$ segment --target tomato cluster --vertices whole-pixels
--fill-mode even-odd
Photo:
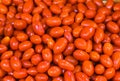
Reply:
[[[109,0],[105,3],[101,0],[0,0],[0,81],[120,81],[120,70],[119,72],[120,66],[120,2],[116,4],[113,0]]]

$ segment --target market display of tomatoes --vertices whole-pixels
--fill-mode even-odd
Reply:
[[[0,81],[120,81],[120,2],[114,2],[114,0],[107,0],[105,4],[102,0],[0,0]]]

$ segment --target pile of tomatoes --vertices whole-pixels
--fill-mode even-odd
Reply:
[[[116,3],[112,0],[107,0],[107,2],[103,4],[102,0],[0,0],[0,81],[120,81],[120,22],[120,2]]]

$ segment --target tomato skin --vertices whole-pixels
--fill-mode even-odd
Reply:
[[[110,79],[114,77],[115,73],[115,69],[113,68],[110,68],[106,69],[106,70],[104,74],[104,76],[108,79]]]
[[[109,21],[107,24],[107,29],[112,33],[118,33],[119,32],[119,28],[117,24],[115,22]]]
[[[59,60],[58,63],[59,67],[60,67],[67,70],[72,70],[70,71],[74,70],[74,65],[71,63],[65,60]]]
[[[66,38],[63,37],[63,38],[58,39],[55,44],[53,48],[53,50],[55,54],[59,54],[59,53],[63,52],[66,47],[68,42]]]
[[[113,63],[111,59],[108,55],[101,55],[100,60],[101,64],[102,64],[106,67],[112,67],[113,65]]]
[[[22,66],[21,62],[19,58],[15,56],[12,56],[10,59],[10,64],[13,70],[17,71],[21,69],[22,67]]]
[[[66,71],[64,74],[64,81],[75,81],[75,77],[73,73],[70,71]]]
[[[88,77],[85,73],[81,72],[79,72],[75,74],[76,80],[79,81],[84,81],[82,80],[86,81],[90,81]]]
[[[75,50],[73,53],[74,58],[80,61],[90,60],[88,59],[90,58],[87,52],[80,50]]]
[[[49,68],[50,67],[50,63],[46,61],[44,61],[40,62],[37,66],[37,71],[41,73],[42,73],[46,72]]]
[[[57,66],[51,66],[48,70],[48,72],[49,76],[54,77],[58,77],[61,73],[61,68],[60,68]]]
[[[120,65],[119,67],[120,63],[120,58],[119,60],[120,54],[119,56],[120,52],[114,52],[112,56],[113,66],[116,70],[119,69]]]
[[[89,76],[92,76],[94,73],[94,67],[92,62],[90,61],[84,61],[82,65],[82,68],[83,72]]]
[[[19,71],[15,71],[13,72],[13,76],[18,79],[25,78],[27,75],[27,70],[25,69],[20,69]]]
[[[91,39],[95,32],[95,28],[93,27],[88,27],[90,26],[86,27],[85,27],[81,30],[80,37],[86,40]]]

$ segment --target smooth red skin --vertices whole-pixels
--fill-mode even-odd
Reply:
[[[85,16],[88,18],[94,18],[96,14],[96,11],[94,10],[88,9],[87,11],[86,9]]]
[[[6,48],[8,47],[2,44],[0,44],[0,53],[5,53],[3,52],[7,51],[8,48]]]
[[[34,54],[31,58],[31,63],[34,65],[38,65],[38,63],[42,61],[42,56],[39,54]]]
[[[58,5],[54,4],[50,6],[50,9],[52,13],[56,14],[60,14],[61,13],[61,9]]]
[[[26,29],[26,33],[29,37],[35,34],[32,28],[32,25],[29,25]]]
[[[75,81],[75,77],[73,73],[74,72],[69,71],[66,71],[64,74],[64,81]]]
[[[58,64],[59,60],[63,60],[63,54],[54,54],[53,57],[53,62],[56,64]]]
[[[90,40],[87,41],[87,46],[85,50],[85,51],[89,53],[90,52],[92,51],[93,45],[92,41]]]
[[[34,14],[32,18],[32,22],[39,22],[41,20],[41,16],[37,13],[35,14]]]
[[[115,0],[108,0],[106,4],[105,3],[106,8],[111,9],[113,7],[114,1]]]
[[[43,60],[50,62],[52,62],[52,51],[48,48],[46,48],[42,50],[42,56]]]
[[[107,24],[107,27],[108,31],[112,32],[110,33],[115,33],[115,34],[119,32],[120,31],[119,27],[115,22],[111,21],[110,20]]]
[[[53,48],[54,54],[58,54],[63,52],[65,49],[67,45],[67,41],[68,42],[66,38],[59,38],[56,42]]]
[[[107,81],[106,77],[101,75],[102,76],[96,76],[95,81]]]
[[[119,37],[115,39],[114,38],[113,42],[116,46],[120,47],[120,43],[119,43],[120,41],[120,37]]]
[[[41,53],[43,49],[43,45],[41,43],[40,45],[36,45],[35,48],[35,52],[37,53]]]
[[[33,9],[34,3],[33,5],[33,0],[28,0],[30,1],[26,1],[23,7],[23,12],[26,13],[31,13]]]
[[[40,44],[42,41],[41,37],[38,35],[33,35],[30,37],[30,41],[34,44]]]
[[[87,5],[88,9],[95,10],[97,9],[97,5],[92,1],[88,1],[87,3],[86,1],[86,7]]]
[[[10,61],[7,59],[3,60],[1,60],[0,65],[3,70],[7,72],[11,72],[12,70],[11,66],[10,65]]]
[[[106,16],[105,22],[113,21],[112,20],[112,16]]]
[[[75,50],[73,53],[73,57],[78,60],[81,61],[89,60],[90,57],[89,56],[87,52],[80,50]]]
[[[61,19],[58,17],[49,17],[48,19],[47,17],[46,24],[51,27],[52,27],[61,25]]]
[[[3,4],[0,4],[0,13],[2,14],[6,14],[8,12],[8,8]]]
[[[95,43],[99,43],[103,41],[102,40],[104,39],[104,30],[100,28],[97,28],[95,34],[94,35],[94,39]]]
[[[32,28],[35,34],[36,33],[37,35],[41,35],[40,36],[44,34],[45,32],[44,27],[43,29],[42,23],[38,21],[39,22],[33,22],[32,27]]]
[[[25,41],[19,44],[19,49],[20,51],[24,51],[32,47],[32,43],[29,41]]]
[[[90,59],[95,62],[98,62],[100,59],[100,54],[99,53],[95,51],[91,51],[90,54]]]
[[[52,78],[54,79],[51,81],[63,81],[63,77],[59,76],[59,77]]]
[[[10,64],[12,69],[16,71],[20,70],[22,67],[22,66],[21,62],[19,58],[15,56],[12,56],[10,59]]]
[[[27,75],[27,70],[25,69],[20,69],[19,71],[15,71],[13,72],[13,76],[17,79],[21,79],[26,77]]]
[[[80,33],[83,27],[82,26],[79,26],[75,27],[72,31],[73,37],[79,37],[80,35]]]
[[[85,27],[81,30],[80,35],[80,37],[86,40],[91,39],[95,32],[95,28],[91,26],[92,27],[87,26],[89,27]]]
[[[48,81],[48,76],[45,74],[38,74],[35,76],[35,80],[38,81]]]
[[[102,0],[93,0],[94,3],[99,7],[103,7],[104,4],[103,4]]]
[[[17,50],[18,48],[18,44],[19,44],[18,40],[14,37],[13,36],[10,40],[10,48],[13,50]]]
[[[68,16],[64,18],[63,19],[62,24],[65,25],[70,25],[74,23],[74,18],[72,16]]]
[[[112,42],[113,41],[117,38],[119,38],[119,35],[117,34],[111,34],[110,39],[111,37]]]
[[[102,44],[100,43],[96,44],[95,42],[93,45],[94,52],[95,51],[99,53],[103,52],[102,51]]]
[[[4,32],[3,30],[5,36],[9,36],[9,37],[13,35],[14,28],[13,27],[11,24],[7,24],[4,28]]]
[[[59,67],[67,70],[71,70],[70,71],[74,70],[74,65],[71,63],[65,60],[59,60],[58,63]]]
[[[98,74],[103,74],[105,70],[105,67],[101,64],[97,64],[95,67],[95,73]]]
[[[6,73],[1,67],[0,70],[0,77],[4,77]]]
[[[70,55],[72,54],[75,49],[75,47],[73,43],[69,43],[63,53],[65,56]]]
[[[22,52],[18,50],[17,49],[14,53],[14,57],[15,56],[19,58],[23,57],[22,56]]]
[[[22,61],[22,64],[23,68],[29,68],[33,66],[33,65],[29,60],[27,61]]]
[[[111,68],[106,69],[104,75],[108,80],[113,78],[115,74],[115,69],[113,67]]]
[[[75,21],[76,23],[80,23],[83,19],[84,18],[84,14],[82,13],[77,13],[75,17]]]
[[[12,1],[13,0],[1,0],[2,3],[6,5],[10,5]]]
[[[14,28],[18,29],[16,30],[21,30],[25,29],[27,25],[26,21],[22,20],[17,20],[17,18],[14,22]]]
[[[21,13],[17,13],[15,16],[15,18],[20,19],[21,17]],[[13,17],[14,17],[14,16],[13,15]]]
[[[84,13],[86,13],[84,12],[88,9],[87,8],[83,3],[79,3],[77,7],[79,12]]]
[[[28,13],[22,13],[21,15],[21,19],[25,20],[28,24],[31,24],[32,20],[32,16]]]
[[[43,9],[40,7],[38,6],[34,8],[32,12],[34,14],[38,13],[39,15],[41,13]]]
[[[25,80],[26,81],[35,81],[33,77],[32,76],[28,76]]]
[[[27,34],[23,33],[19,33],[16,35],[16,39],[21,42],[28,40],[28,38]]]
[[[106,15],[110,15],[111,13],[110,9],[109,9],[105,7],[102,7],[98,9],[98,13],[105,14]]]
[[[111,40],[109,36],[110,35],[104,34],[104,38],[102,42],[103,43],[111,42]]]
[[[76,65],[74,70],[73,73],[76,73],[81,71],[81,66],[80,65]]]
[[[50,49],[53,49],[55,42],[51,36],[47,34],[44,34],[42,37],[42,39],[43,43],[47,44]]]
[[[87,20],[83,20],[81,23],[81,26],[86,27],[90,26],[89,27],[97,28],[98,26],[94,21],[86,19]]]
[[[81,50],[85,50],[87,46],[87,44],[86,40],[85,40],[81,38],[77,38],[74,42],[75,47]]]
[[[64,36],[68,41],[70,43],[74,42],[73,41],[73,37],[71,33],[70,32],[66,32],[65,31]]]
[[[42,14],[42,16],[47,18],[52,17],[52,13],[51,12],[48,8],[44,8]],[[49,25],[51,25],[50,23]],[[49,22],[49,21],[48,20],[48,22]]]
[[[113,81],[119,81],[120,79],[120,72],[118,72],[120,71],[116,72],[114,78],[113,76]]]
[[[6,36],[1,40],[1,44],[8,46],[10,42],[10,37]]]
[[[72,56],[66,56],[65,59],[66,60],[74,65],[77,65],[78,63],[78,61]]]
[[[82,65],[82,68],[83,72],[89,76],[92,76],[94,73],[94,66],[92,62],[90,61],[84,61]]]
[[[112,15],[113,20],[116,21],[120,18],[120,11],[115,11]]]
[[[34,50],[35,49],[31,48],[29,49],[28,49],[23,53],[22,60],[29,60],[32,56],[34,54]]]
[[[112,55],[113,67],[116,69],[114,70],[118,70],[120,67],[120,52],[118,51],[119,52],[114,52]]]
[[[8,76],[3,77],[2,81],[16,81],[14,77],[8,75]]]
[[[101,55],[100,60],[101,64],[105,65],[104,66],[108,68],[113,66],[113,63],[111,58],[107,55]]]
[[[77,81],[90,81],[89,78],[85,73],[81,72],[77,72],[76,74],[75,72],[75,77]]]
[[[60,75],[62,72],[61,68],[57,66],[51,66],[48,70],[48,75],[52,77],[56,77],[60,76]]]
[[[30,75],[34,76],[38,73],[36,69],[36,67],[30,67],[29,69],[28,67],[27,73]]]
[[[7,14],[7,19],[15,18],[13,17],[18,15],[16,13],[16,15],[12,12],[9,11]],[[3,24],[4,24],[4,23],[3,22]]]
[[[63,36],[64,32],[64,29],[60,27],[53,27],[55,28],[51,28],[49,32],[50,36],[55,37],[53,38],[58,38],[62,36]]]
[[[113,53],[113,45],[110,43],[104,43],[103,48],[103,53],[109,56],[111,56]]]
[[[46,72],[49,68],[50,67],[50,63],[46,61],[44,61],[40,62],[37,66],[37,71],[41,73],[42,73]]]
[[[119,11],[120,10],[119,5],[120,7],[120,3],[116,3],[115,5],[114,3],[113,10],[115,11]]]

